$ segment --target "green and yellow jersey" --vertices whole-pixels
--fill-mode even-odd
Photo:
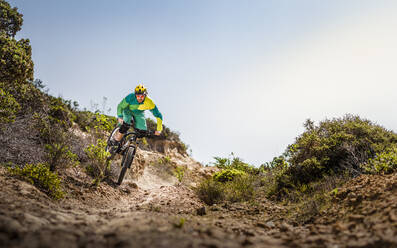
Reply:
[[[132,93],[127,96],[118,104],[117,111],[117,116],[122,119],[129,124],[131,124],[131,118],[134,117],[135,123],[135,128],[143,130],[147,130],[146,121],[144,114],[144,110],[150,110],[157,121],[157,131],[162,131],[163,127],[162,128],[162,123],[163,119],[162,115],[153,101],[153,100],[146,96],[144,101],[140,104],[137,100],[134,93]]]

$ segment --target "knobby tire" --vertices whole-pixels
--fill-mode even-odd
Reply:
[[[122,182],[126,173],[127,169],[129,168],[133,161],[135,148],[133,147],[129,147],[127,151],[124,154],[122,161],[122,166],[118,180],[118,184],[119,186]]]
[[[107,144],[105,150],[107,152],[109,152],[110,145],[109,144],[111,138],[114,134],[119,128],[117,125],[112,131],[107,140]]]

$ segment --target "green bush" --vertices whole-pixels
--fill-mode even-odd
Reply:
[[[1,88],[3,87],[0,87],[0,124],[3,123],[7,123],[14,122],[16,115],[16,113],[20,110],[20,106],[13,96],[6,91]]]
[[[26,82],[33,79],[33,63],[31,59],[31,47],[28,39],[22,39],[17,41],[13,38],[7,37],[4,33],[0,33],[0,71],[2,72],[0,75],[0,82],[6,82],[10,84],[18,84]]]
[[[79,164],[78,158],[76,154],[71,151],[72,141],[73,134],[72,134],[66,129],[65,122],[59,119],[56,119],[44,113],[35,113],[33,116],[33,124],[35,128],[39,133],[39,136],[46,152],[46,160],[50,167],[51,171],[55,171],[60,165],[64,167],[69,166],[73,166]]]
[[[4,0],[0,0],[0,32],[10,37],[14,37],[19,30],[20,30],[23,23],[22,14],[20,14],[17,10],[17,8],[11,8],[10,4]]]
[[[102,114],[97,113],[95,114],[94,129],[98,132],[103,131],[107,132],[111,132],[114,128],[117,122],[116,118],[114,117],[107,116]]]
[[[55,172],[56,166],[57,168],[60,163],[63,167],[72,166],[76,166],[80,164],[79,159],[78,161],[78,156],[71,151],[69,145],[68,147],[65,143],[61,144],[55,143],[51,143],[53,144],[46,144],[45,146],[45,150],[47,153],[47,161],[49,162],[50,170]]]
[[[328,175],[340,174],[346,171],[352,176],[358,175],[365,172],[361,166],[369,161],[386,149],[394,146],[397,142],[397,135],[393,132],[371,122],[371,121],[359,118],[358,116],[347,115],[342,118],[322,121],[316,126],[312,121],[307,120],[305,124],[306,131],[297,138],[295,143],[289,146],[284,156],[280,159],[269,164],[276,167],[273,173],[274,179],[273,189],[270,194],[284,195],[292,189],[321,179]],[[281,162],[282,166],[278,166]]]
[[[89,111],[74,111],[74,113],[76,117],[75,122],[77,123],[81,130],[85,131],[89,131],[94,127],[93,122],[95,114]]]
[[[49,101],[48,110],[46,111],[49,117],[52,124],[58,123],[56,124],[58,124],[66,129],[71,127],[73,122],[76,118],[76,117],[69,108],[64,102],[62,98],[57,98],[50,96],[49,97]]]
[[[240,174],[242,175],[235,176],[233,180],[229,181],[226,182],[224,186],[225,194],[225,199],[232,202],[236,202],[247,201],[252,200],[255,195],[256,189],[255,190],[255,185],[256,177],[248,174]]]
[[[99,138],[105,138],[113,129],[116,125],[118,120],[114,117],[98,113],[93,113],[89,111],[82,111],[74,110],[74,113],[76,117],[75,120],[81,129],[81,130],[90,132]]]
[[[220,182],[226,182],[231,181],[237,177],[240,176],[246,175],[247,173],[243,171],[236,169],[232,168],[230,169],[224,169],[220,171],[215,173],[213,176],[214,180]]]
[[[210,178],[211,179],[206,179],[201,182],[197,188],[196,192],[197,192],[198,197],[208,205],[212,205],[219,202],[223,200],[225,196],[224,188],[223,184]]]
[[[256,168],[253,166],[243,162],[240,158],[236,157],[235,158],[232,152],[232,158],[227,158],[215,157],[215,163],[212,163],[217,167],[221,169],[221,170],[213,174],[211,178],[202,181],[197,189],[198,196],[206,203],[210,205],[224,200],[234,202],[247,201],[253,199],[257,189],[259,188],[255,186],[260,184],[260,177],[259,175],[260,169]]]
[[[48,165],[40,163],[38,164],[28,164],[21,168],[17,167],[8,169],[12,175],[19,176],[26,180],[30,183],[34,185],[46,193],[50,196],[55,199],[60,199],[64,197],[64,193],[61,188],[60,180],[56,173],[51,172]]]
[[[25,111],[25,113],[29,113],[29,110],[38,106],[41,102],[39,91],[32,85],[34,71],[32,57],[32,49],[30,45],[30,41],[27,39],[16,40],[14,37],[16,33],[20,30],[23,22],[22,15],[17,10],[17,8],[12,8],[5,0],[0,0],[0,82],[0,86],[6,93],[2,92],[2,96],[9,100],[5,101],[5,102],[15,104],[15,102],[21,106],[21,110]],[[1,100],[4,104],[4,98]],[[11,100],[12,98],[16,101]]]
[[[393,147],[393,148],[386,151],[382,152],[376,154],[375,158],[371,159],[369,159],[368,163],[367,163],[362,166],[365,171],[369,173],[373,173],[376,174],[381,173],[388,174],[393,172],[397,170],[397,147]]]
[[[214,157],[215,161],[213,165],[221,169],[234,169],[248,173],[255,174],[259,173],[259,169],[253,166],[243,162],[239,157],[235,157],[233,153],[231,153],[231,157],[227,158],[218,157]]]
[[[198,197],[206,203],[206,204],[211,205],[225,200],[232,202],[239,202],[252,200],[255,195],[257,189],[255,185],[258,179],[256,176],[242,172],[241,174],[235,175],[232,180],[222,182],[215,179],[215,177],[203,180],[199,185],[196,191],[197,191]]]
[[[161,164],[166,165],[171,163],[171,157],[169,156],[163,156],[163,157],[158,159],[158,163]]]
[[[102,178],[104,175],[105,170],[109,168],[108,167],[110,163],[111,162],[106,159],[110,156],[110,153],[105,151],[105,149],[107,144],[106,140],[98,139],[96,145],[91,145],[85,148],[85,152],[90,160],[90,165],[87,169],[88,172],[96,179]]]
[[[179,182],[183,182],[181,181],[183,180],[186,169],[185,167],[181,166],[177,166],[174,171],[174,174],[177,178]]]

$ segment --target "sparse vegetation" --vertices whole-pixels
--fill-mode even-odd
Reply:
[[[49,166],[45,164],[40,163],[38,164],[28,164],[22,167],[10,167],[9,170],[12,175],[20,177],[39,188],[50,196],[55,199],[60,199],[64,197],[64,193],[61,189],[60,180],[56,173],[51,172]]]
[[[60,145],[62,144],[52,143],[54,144],[48,144],[44,147],[47,152],[47,160],[49,161],[50,169],[51,171],[55,171],[56,166],[60,164],[61,164],[65,167],[70,166],[78,166],[80,163],[78,159],[78,156],[71,151],[69,147],[64,144]]]
[[[174,171],[174,174],[177,178],[179,182],[183,182],[181,181],[183,180],[186,169],[186,168],[181,166],[177,166]]]
[[[212,205],[221,201],[224,199],[224,188],[222,184],[223,183],[221,183],[210,178],[211,179],[206,179],[201,182],[196,190],[199,198],[207,204]]]
[[[109,163],[110,161],[107,160],[107,157],[111,155],[109,153],[105,151],[106,144],[106,140],[98,139],[96,145],[91,145],[86,148],[85,151],[90,160],[90,164],[86,168],[90,175],[91,175],[95,178],[96,182],[100,180],[104,175],[105,170],[108,169]]]
[[[15,120],[16,116],[16,113],[20,110],[20,106],[13,96],[9,93],[0,87],[0,124],[3,123],[11,123]]]
[[[158,163],[163,165],[167,165],[167,164],[171,163],[171,158],[168,156],[163,156],[163,157],[158,159]]]

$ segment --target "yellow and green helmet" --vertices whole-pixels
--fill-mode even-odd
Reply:
[[[145,95],[147,94],[147,90],[144,86],[143,84],[139,84],[135,89],[135,94],[145,94]]]

